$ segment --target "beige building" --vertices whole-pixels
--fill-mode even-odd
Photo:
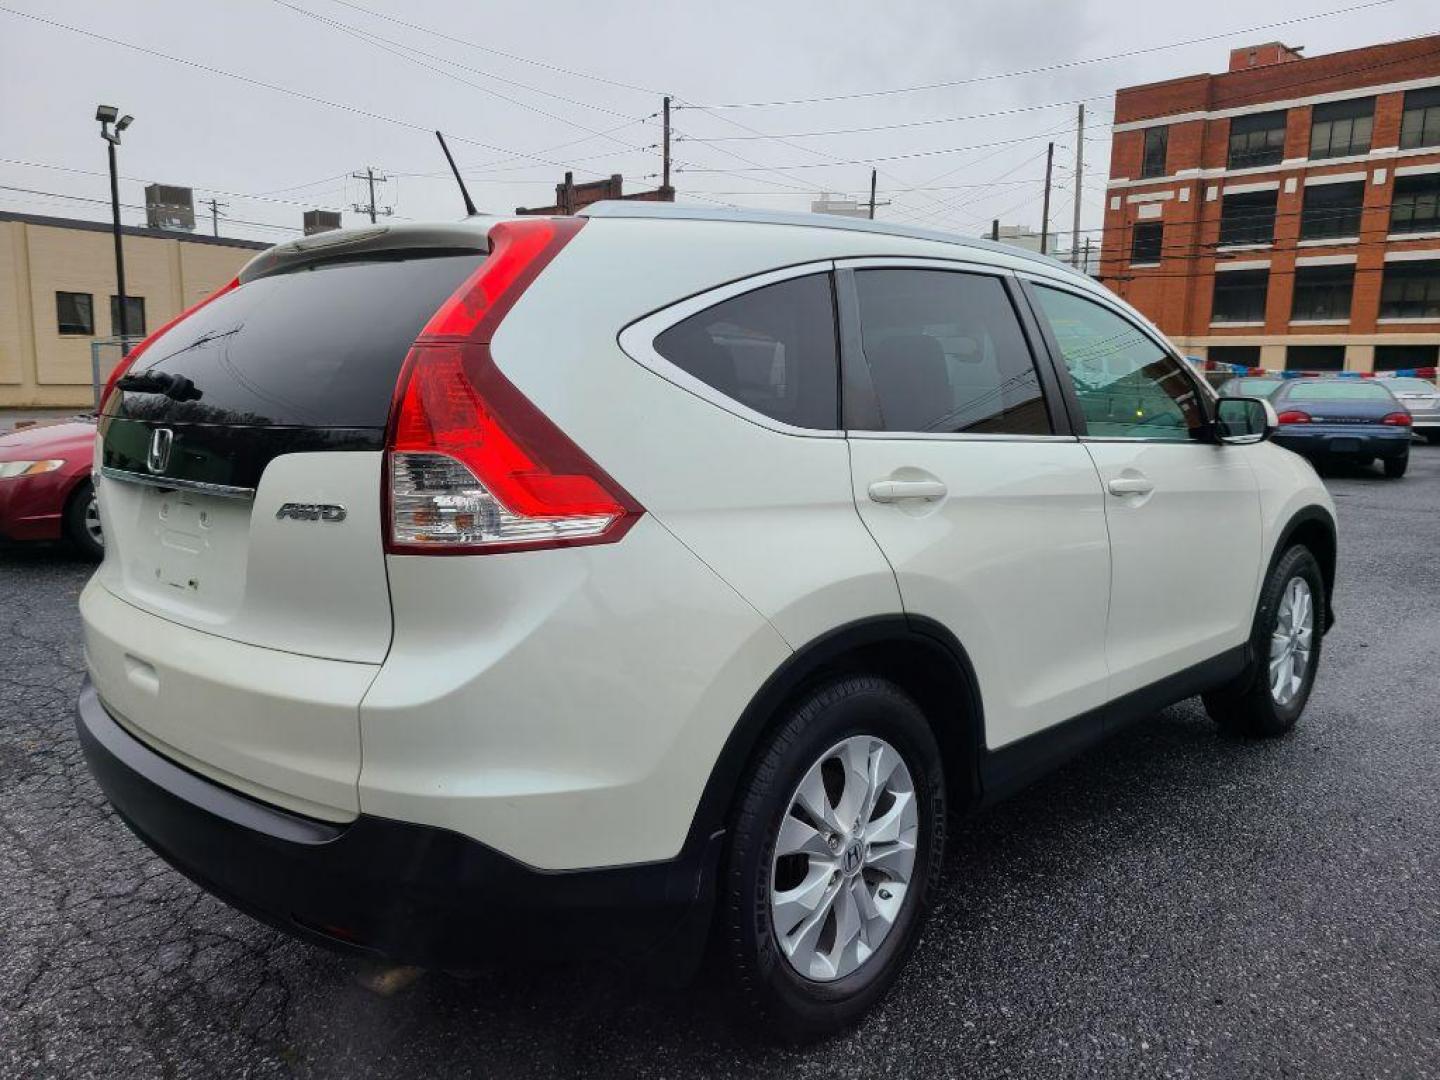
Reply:
[[[0,212],[0,409],[82,409],[93,405],[91,343],[119,333],[112,226],[99,222]],[[265,243],[126,226],[122,231],[132,336],[138,321],[147,333],[226,283]],[[102,367],[112,366],[120,353],[106,348]]]

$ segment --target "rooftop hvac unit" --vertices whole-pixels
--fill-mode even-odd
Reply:
[[[195,222],[193,192],[191,188],[159,184],[149,184],[145,189],[147,223],[150,228],[161,229],[195,231]]]
[[[312,210],[304,212],[303,219],[304,234],[308,236],[317,233],[339,229],[341,225],[341,212],[320,210]]]

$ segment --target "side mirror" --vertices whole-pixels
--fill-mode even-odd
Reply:
[[[1277,429],[1278,423],[1276,412],[1268,400],[1254,397],[1221,397],[1216,404],[1216,415],[1214,426],[1216,442],[1237,445],[1258,443],[1269,439]]]

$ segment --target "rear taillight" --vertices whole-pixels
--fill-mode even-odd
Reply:
[[[1308,413],[1298,410],[1286,410],[1278,414],[1277,419],[1278,424],[1306,424],[1310,423],[1312,418]]]
[[[127,354],[121,360],[111,372],[101,396],[97,411],[102,414],[117,382],[123,375],[149,348],[153,343],[183,320],[214,300],[240,285],[238,277],[231,280],[216,291],[180,313],[147,336]]]
[[[1408,427],[1412,426],[1412,417],[1408,411],[1398,411],[1387,414],[1381,421],[1383,425]]]
[[[491,357],[490,340],[507,310],[585,222],[540,218],[499,224],[491,231],[491,254],[473,276],[436,312],[413,346],[399,380],[389,425],[386,469],[387,551],[405,554],[475,554],[618,541],[644,510],[501,373]]]

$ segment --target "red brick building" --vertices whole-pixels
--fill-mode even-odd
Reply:
[[[606,179],[590,182],[575,183],[571,172],[567,172],[563,182],[556,185],[556,203],[550,206],[536,208],[516,207],[516,214],[550,216],[575,214],[597,201],[608,200],[675,202],[675,188],[668,186],[627,194],[623,193],[623,178],[621,174],[613,174]]]
[[[1147,314],[1190,355],[1269,369],[1370,370],[1435,366],[1440,348],[1440,35],[1307,58],[1279,42],[1232,51],[1226,73],[1194,75],[1117,91],[1100,276],[1104,282]]]

